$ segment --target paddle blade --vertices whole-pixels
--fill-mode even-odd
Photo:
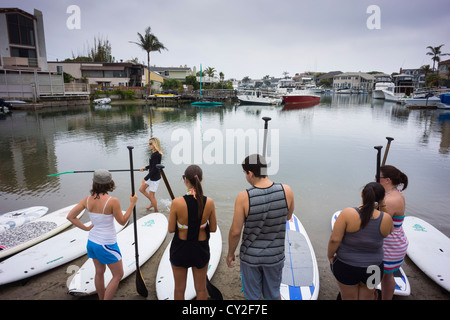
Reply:
[[[207,280],[206,286],[208,293],[211,298],[215,300],[223,300],[223,297],[219,289],[214,286],[209,280],[207,276],[206,278],[206,282]]]
[[[136,286],[138,294],[146,298],[147,296],[148,298],[148,291],[145,284],[140,268],[136,272]]]
[[[73,171],[66,171],[68,172],[56,173],[58,174],[47,175],[47,177],[52,177],[61,175],[66,174],[70,174],[75,172]]]

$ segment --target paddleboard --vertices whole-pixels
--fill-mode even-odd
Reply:
[[[0,234],[0,259],[11,255],[28,248],[40,242],[49,238],[65,229],[71,225],[71,222],[66,219],[67,216],[70,211],[76,204],[64,208],[50,213],[49,213],[33,221],[6,231]],[[83,211],[78,217],[80,217],[85,212]]]
[[[20,280],[39,274],[57,267],[69,262],[86,254],[86,248],[89,232],[73,227],[72,229],[57,235],[19,253],[1,262],[0,263],[0,285],[9,283]],[[114,221],[116,232],[120,231],[125,227]],[[91,225],[90,221],[84,224],[87,226]]]
[[[156,288],[157,298],[160,300],[174,300],[174,282],[173,273],[170,261],[170,251],[171,241],[166,248],[160,262],[157,273],[156,280]],[[210,259],[207,274],[208,279],[212,278],[220,261],[222,249],[222,238],[220,229],[218,225],[216,232],[211,232],[209,241],[210,251]],[[194,283],[192,269],[189,267],[185,295],[185,300],[193,300],[196,296],[196,292],[194,287]]]
[[[394,276],[395,286],[394,295],[407,296],[409,296],[411,292],[410,284],[406,275],[402,268],[401,267],[396,271],[394,272]],[[337,211],[332,215],[331,222],[331,228],[333,229],[335,222],[341,211]],[[381,290],[381,284],[378,284],[377,287],[378,290]]]
[[[417,217],[406,216],[403,223],[403,228],[409,242],[407,253],[410,258],[425,274],[442,287],[450,292],[450,239],[436,228],[427,222]]]
[[[297,217],[294,214],[291,219],[286,222],[285,253],[285,260],[282,275],[282,279],[280,289],[282,300],[317,300],[319,292],[319,274],[317,260],[312,245],[304,227]]]
[[[168,222],[166,217],[160,213],[151,213],[137,220],[138,245],[139,253],[139,266],[142,266],[156,252],[163,242],[168,231]],[[91,295],[97,292],[96,291],[94,280],[95,274],[95,267],[92,259],[89,258],[81,267],[73,277],[67,289],[71,295],[80,296]],[[129,226],[117,234],[117,242],[122,255],[122,259],[124,271],[123,280],[131,274],[136,271],[134,227],[131,223]],[[109,268],[106,268],[104,279],[106,287],[112,278]]]
[[[47,207],[39,206],[33,206],[35,207],[30,207],[6,213],[0,215],[0,233],[12,228],[17,227],[41,217],[47,213],[48,209]]]

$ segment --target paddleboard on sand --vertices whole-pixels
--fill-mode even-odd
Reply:
[[[0,234],[0,258],[6,257],[28,248],[40,242],[49,238],[65,229],[71,225],[71,222],[66,219],[67,216],[70,211],[76,204],[64,208],[50,213],[49,213],[33,221],[6,231]],[[83,212],[78,216],[80,217],[85,212]]]
[[[60,266],[86,254],[86,246],[89,233],[74,226],[72,229],[57,235],[19,253],[1,262],[0,263],[0,285],[24,279],[44,272]],[[125,227],[114,221],[116,232],[120,231]],[[91,225],[90,221],[85,224],[87,226]]]
[[[282,300],[317,300],[319,292],[319,274],[317,262],[315,254],[309,238],[303,226],[297,217],[294,214],[291,219],[286,224],[285,249],[285,260],[282,275],[282,279],[280,289]]]
[[[159,265],[156,278],[156,288],[157,298],[160,300],[174,300],[174,282],[173,273],[170,261],[170,249],[171,243],[169,243],[164,252]],[[212,278],[216,270],[220,260],[222,249],[222,241],[221,232],[218,225],[216,232],[211,232],[209,241],[210,251],[210,259],[207,274],[208,279]],[[185,293],[185,300],[193,300],[196,296],[196,292],[194,286],[193,276],[191,267],[189,268]]]
[[[168,222],[166,217],[160,213],[151,213],[137,220],[138,245],[139,253],[139,266],[142,266],[156,252],[163,242],[168,231]],[[92,259],[89,258],[82,266],[78,272],[74,275],[68,288],[69,294],[77,296],[93,295],[96,291],[94,280],[95,276],[95,267]],[[117,242],[122,255],[124,273],[123,280],[131,274],[136,271],[134,227],[131,223],[129,226],[117,234]],[[109,268],[106,268],[104,279],[106,287],[112,278]]]
[[[411,290],[410,285],[406,275],[401,267],[399,267],[401,268],[394,272],[394,276],[395,286],[394,295],[406,296],[410,296]],[[335,221],[337,220],[337,218],[341,212],[342,211],[337,211],[332,215],[331,222],[331,228],[333,229]],[[378,290],[381,290],[381,284],[378,284],[377,287]]]
[[[423,220],[416,217],[408,216],[404,219],[403,228],[409,242],[407,253],[411,260],[428,276],[439,285],[450,292],[450,239],[445,235],[430,224]]]
[[[12,228],[17,227],[41,217],[47,213],[48,209],[47,207],[39,206],[33,206],[35,207],[30,207],[6,213],[0,215],[0,233]]]

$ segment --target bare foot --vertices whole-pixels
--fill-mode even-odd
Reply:
[[[148,210],[152,208],[153,207],[150,203],[150,206],[147,206],[146,209]]]

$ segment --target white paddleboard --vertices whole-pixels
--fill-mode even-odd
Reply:
[[[89,232],[80,229],[75,227],[67,231],[57,235],[19,253],[1,262],[0,263],[0,285],[9,283],[27,278],[47,271],[62,265],[82,256],[87,253],[86,246]],[[116,232],[121,231],[124,227],[114,220]],[[91,225],[91,221],[84,224],[87,226]]]
[[[33,221],[12,229],[6,231],[0,234],[0,258],[3,258],[21,251],[49,238],[65,229],[71,225],[71,222],[67,220],[67,216],[70,211],[76,204],[64,208],[50,213],[49,213]],[[84,211],[78,216],[81,217]]]
[[[138,245],[139,253],[139,266],[142,266],[158,249],[164,241],[168,230],[168,222],[166,217],[160,213],[151,213],[137,220]],[[90,295],[96,293],[94,280],[95,274],[95,267],[92,259],[88,259],[73,277],[68,288],[69,294],[77,296]],[[122,259],[124,271],[124,275],[122,279],[124,279],[136,271],[134,227],[132,223],[126,228],[117,234],[117,242],[122,255]],[[112,278],[109,268],[107,268],[104,277],[106,287]]]
[[[401,268],[394,272],[394,276],[395,286],[394,295],[407,296],[409,296],[411,292],[410,284],[406,275],[402,268],[400,267]],[[337,218],[341,212],[342,211],[337,211],[332,215],[331,222],[331,226],[333,230],[335,220],[336,222]],[[378,290],[381,290],[381,284],[378,284],[377,287]]]
[[[285,251],[285,258],[280,289],[282,300],[317,300],[319,292],[319,272],[316,257],[311,243],[306,231],[298,218],[294,214],[291,219],[286,224]]]
[[[166,248],[160,262],[157,273],[156,280],[156,288],[157,298],[160,300],[174,300],[174,282],[173,273],[170,261],[170,251],[171,241]],[[209,241],[210,251],[210,259],[207,274],[208,279],[212,278],[216,270],[220,260],[222,249],[222,238],[220,229],[218,225],[216,232],[211,232]],[[191,268],[189,268],[185,293],[185,300],[193,300],[196,296],[196,292],[194,286],[194,282]]]
[[[33,206],[35,207],[30,207],[6,213],[0,215],[0,233],[12,228],[17,227],[41,217],[47,213],[48,209],[47,207],[39,206]]]
[[[407,253],[411,260],[426,274],[435,282],[450,292],[450,239],[445,235],[430,224],[423,220],[417,217],[407,216],[403,223],[403,228],[409,242]]]

